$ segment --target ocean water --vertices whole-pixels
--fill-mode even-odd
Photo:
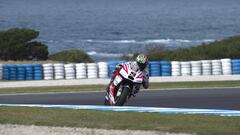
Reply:
[[[123,54],[131,54],[135,52],[143,52],[147,49],[157,47],[163,47],[168,49],[172,49],[196,46],[202,43],[206,43],[225,38],[231,36],[240,34],[240,0],[0,0],[0,30],[4,30],[16,27],[27,28],[31,28],[40,32],[40,36],[37,40],[41,41],[48,45],[50,53],[58,52],[63,50],[82,49],[87,52],[97,61],[103,61],[117,59]]]

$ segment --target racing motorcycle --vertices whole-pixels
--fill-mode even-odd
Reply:
[[[106,94],[105,99],[104,105],[121,106],[123,106],[131,97],[135,97],[135,95],[138,91],[143,81],[143,72],[140,70],[139,70],[138,66],[134,65],[130,63],[120,65],[123,67],[119,70],[115,70],[114,73],[113,71],[114,75],[111,80],[109,85],[108,85]],[[112,94],[110,94],[111,90],[111,87],[115,87],[114,93]]]

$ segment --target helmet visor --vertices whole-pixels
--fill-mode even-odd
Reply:
[[[145,69],[147,65],[147,63],[141,63],[137,62],[138,65],[141,71]]]

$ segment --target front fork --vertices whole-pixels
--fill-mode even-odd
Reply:
[[[116,104],[115,97],[116,96],[119,94],[122,94],[118,92],[117,89],[117,88],[123,80],[123,76],[122,78],[119,74],[117,75],[111,80],[109,85],[108,86],[107,91],[108,89],[107,93],[108,93],[105,98],[109,101],[110,105],[114,105]]]

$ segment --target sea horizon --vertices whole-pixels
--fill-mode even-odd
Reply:
[[[124,0],[120,1],[116,0],[67,0],[37,0],[0,0],[0,31],[12,28],[29,28],[41,32],[37,40],[42,42],[48,46],[50,54],[66,50],[76,50],[80,49],[86,52],[97,61],[104,60],[112,60],[119,59],[122,54],[132,54],[138,52],[143,52],[152,47],[162,47],[168,49],[187,48],[197,46],[202,44],[224,39],[231,36],[240,35],[240,1],[236,0],[231,0],[227,1],[221,0],[186,0],[182,1],[176,0]]]

